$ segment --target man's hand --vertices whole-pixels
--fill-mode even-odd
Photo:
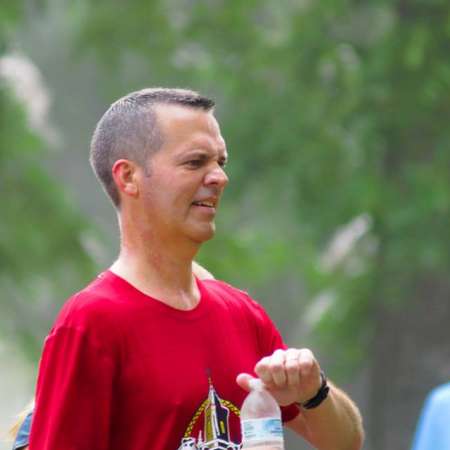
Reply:
[[[296,402],[303,403],[314,397],[320,389],[321,384],[320,367],[312,352],[308,349],[295,349],[291,348],[286,350],[277,350],[270,356],[262,358],[255,366],[255,372],[280,405],[284,406]],[[245,390],[249,390],[249,381],[252,377],[248,374],[239,374],[236,380],[239,385]]]
[[[327,398],[319,407],[311,409],[305,409],[293,419],[284,424],[289,428],[304,438],[315,448],[319,450],[361,450],[364,436],[361,417],[357,408],[348,396],[333,384],[329,383],[330,390]],[[320,366],[310,349],[289,349],[287,350],[277,350],[270,356],[262,358],[255,366],[255,372],[280,405],[283,406],[298,402],[302,404],[315,397],[321,386]],[[245,390],[250,391],[249,382],[253,376],[243,373],[238,375],[236,381]]]

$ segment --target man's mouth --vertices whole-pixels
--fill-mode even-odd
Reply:
[[[215,208],[217,202],[213,201],[195,201],[194,200],[193,205],[198,206],[208,207],[211,208]]]

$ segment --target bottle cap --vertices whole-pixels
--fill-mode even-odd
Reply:
[[[264,389],[264,385],[261,379],[257,378],[253,378],[249,380],[249,386],[251,390],[262,390]]]

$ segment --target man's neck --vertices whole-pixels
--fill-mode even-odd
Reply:
[[[142,292],[175,308],[187,310],[195,307],[198,303],[200,296],[196,282],[192,272],[192,262],[195,251],[181,253],[179,248],[164,246],[158,241],[139,245],[135,242],[129,243],[126,239],[122,239],[120,255],[116,262],[110,267],[111,271],[127,281]]]

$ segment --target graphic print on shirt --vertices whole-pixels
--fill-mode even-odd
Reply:
[[[238,422],[240,413],[238,408],[228,401],[220,398],[215,389],[209,377],[209,390],[207,399],[202,403],[194,415],[185,432],[178,450],[236,450],[240,449],[240,444],[232,441],[230,424],[230,420]]]

